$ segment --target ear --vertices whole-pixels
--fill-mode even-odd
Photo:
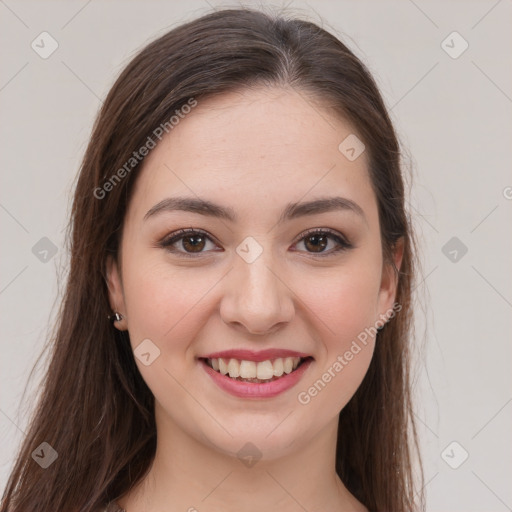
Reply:
[[[379,293],[378,308],[379,319],[385,322],[391,310],[393,310],[398,284],[398,277],[397,273],[391,264],[384,261],[381,282]],[[395,244],[392,255],[395,267],[399,271],[401,267],[403,257],[404,245],[404,240],[402,236]]]
[[[115,326],[120,330],[126,330],[126,322],[124,294],[120,273],[116,259],[112,255],[108,255],[106,262],[106,279],[108,290],[109,300],[112,311],[120,313],[124,318],[120,321],[115,322]]]

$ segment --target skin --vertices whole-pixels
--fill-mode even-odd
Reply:
[[[335,472],[335,452],[338,415],[356,391],[366,373],[373,354],[375,340],[371,335],[365,347],[307,404],[301,404],[296,396],[317,381],[365,330],[394,307],[397,279],[390,266],[383,262],[377,205],[369,178],[366,152],[351,163],[338,149],[340,142],[355,131],[346,121],[321,108],[302,92],[291,89],[260,87],[202,100],[146,158],[125,217],[119,266],[112,258],[108,262],[108,279],[111,307],[125,316],[115,327],[128,331],[133,349],[147,338],[160,349],[160,355],[147,367],[136,357],[139,370],[155,397],[155,415],[158,435],[157,454],[148,476],[117,502],[129,512],[267,510],[285,512],[309,510],[367,511],[347,490]],[[248,399],[233,397],[215,385],[197,360],[198,356],[221,350],[242,348],[252,349],[281,348],[307,352],[315,360],[296,386],[274,398]],[[199,197],[233,209],[239,219],[235,222],[183,211],[167,211],[144,220],[145,213],[164,198],[173,196]],[[285,204],[336,195],[350,199],[362,208],[365,218],[347,209],[305,216],[276,225]],[[322,257],[303,235],[308,228],[331,228],[351,241],[353,248]],[[157,244],[182,227],[204,230],[212,239],[207,239],[200,253],[191,252],[190,239],[174,242],[175,254]],[[255,238],[264,251],[250,264],[237,254],[236,247],[248,236]],[[236,454],[248,441],[257,447],[262,457],[250,468]],[[402,254],[398,245],[394,263],[400,268]],[[329,237],[325,253],[339,246]]]

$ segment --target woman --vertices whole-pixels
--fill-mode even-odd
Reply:
[[[411,402],[409,363],[414,238],[405,208],[398,141],[376,85],[365,67],[343,43],[311,22],[272,16],[248,8],[218,11],[174,29],[146,47],[129,64],[110,91],[97,119],[76,186],[70,229],[70,272],[43,392],[3,497],[1,512],[57,511],[270,510],[410,511],[423,509],[423,499],[415,503],[413,455],[418,449]]]

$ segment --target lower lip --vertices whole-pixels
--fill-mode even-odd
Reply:
[[[199,361],[208,374],[219,387],[225,391],[235,396],[245,398],[270,398],[283,393],[297,384],[309,367],[313,359],[307,359],[294,371],[268,383],[255,383],[239,381],[235,380],[216,371],[206,364],[204,360]]]

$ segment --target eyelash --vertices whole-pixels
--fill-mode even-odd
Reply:
[[[173,233],[158,243],[159,247],[163,248],[172,253],[177,254],[181,257],[186,257],[194,258],[198,255],[204,254],[204,252],[193,253],[189,253],[177,250],[171,247],[177,242],[187,236],[202,235],[209,240],[215,243],[215,241],[203,230],[191,228],[181,229]],[[353,248],[353,245],[335,231],[328,228],[313,228],[300,235],[302,236],[292,245],[294,245],[301,242],[309,236],[316,234],[321,234],[328,235],[339,244],[338,247],[327,252],[316,253],[312,252],[307,253],[317,257],[328,257],[343,251]]]

